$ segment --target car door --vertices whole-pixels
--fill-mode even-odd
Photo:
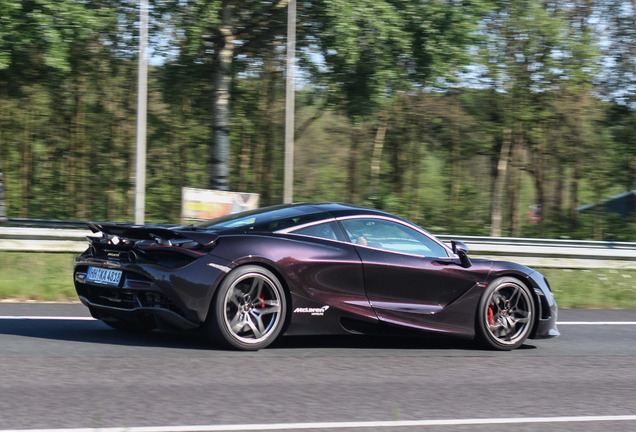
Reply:
[[[307,328],[317,329],[317,317],[321,324],[326,324],[331,317],[349,317],[363,320],[377,324],[378,319],[366,296],[362,264],[354,245],[347,241],[335,219],[283,229],[277,232],[280,237],[294,240],[295,246],[290,244],[283,248],[285,255],[284,261],[296,263],[287,267],[286,276],[294,287],[292,294],[295,330],[307,323]],[[329,313],[322,315],[316,308],[326,307]],[[340,322],[330,328],[341,327]]]
[[[460,266],[459,261],[448,248],[422,230],[398,220],[378,217],[352,217],[339,220],[350,240],[354,244],[363,264],[363,275],[367,296],[379,319],[386,322],[427,329],[433,316],[443,311],[445,307],[460,297],[475,285],[480,276]]]

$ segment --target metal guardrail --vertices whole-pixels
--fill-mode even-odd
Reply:
[[[471,257],[514,261],[531,267],[552,268],[591,269],[595,268],[636,269],[636,243],[624,242],[612,242],[569,240],[541,239],[507,238],[462,236],[454,237],[444,235],[438,237],[447,243],[452,239],[462,240],[468,245]]]
[[[636,243],[538,239],[481,237],[467,236],[450,236],[444,235],[438,237],[447,243],[453,238],[467,243],[472,258],[484,258],[513,261],[533,267],[544,268],[559,268],[586,269],[597,268],[636,269]],[[61,252],[80,253],[87,248],[86,236],[92,233],[87,229],[52,228],[0,227],[0,251],[43,252]]]
[[[68,220],[30,219],[32,218],[7,218],[5,225],[16,227],[48,228],[59,228],[82,229],[86,228],[86,224],[84,221]]]
[[[87,247],[88,243],[86,236],[92,233],[87,229],[32,228],[16,227],[0,227],[0,251],[33,252],[71,252],[78,253],[84,251]]]

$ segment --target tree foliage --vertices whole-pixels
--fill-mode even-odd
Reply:
[[[578,213],[578,207],[636,187],[636,26],[633,0],[584,0],[568,2],[525,0],[462,1],[414,0],[298,0],[298,71],[295,200],[349,201],[376,206],[415,220],[440,233],[636,239],[633,222],[600,213]],[[133,203],[137,32],[137,3],[130,0],[23,0],[0,0],[0,202],[0,216],[62,219],[131,220]],[[152,61],[149,86],[147,218],[154,222],[178,222],[182,187],[210,187],[260,193],[263,206],[282,202],[285,56],[287,0],[165,0],[152,2]]]

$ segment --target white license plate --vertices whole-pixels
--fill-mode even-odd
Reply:
[[[121,270],[117,270],[107,269],[95,267],[89,267],[86,277],[87,281],[101,284],[117,286],[121,280],[122,272]]]

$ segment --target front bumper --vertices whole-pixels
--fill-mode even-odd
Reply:
[[[536,287],[534,289],[535,295],[538,301],[538,310],[539,316],[535,328],[530,336],[531,339],[544,339],[558,337],[560,333],[557,328],[558,308],[556,301],[547,281],[543,275],[536,271],[530,275]]]

